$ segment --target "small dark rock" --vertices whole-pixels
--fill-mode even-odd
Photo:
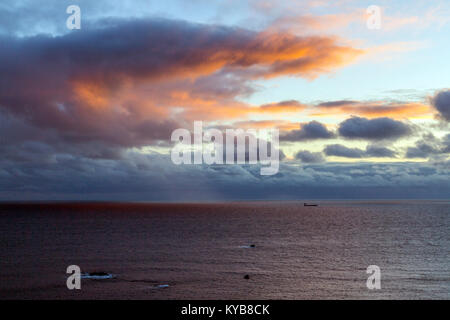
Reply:
[[[255,248],[257,246],[255,244],[251,244],[250,246],[251,248]]]
[[[248,279],[246,280],[250,279],[250,277],[248,274],[244,276],[244,279]]]

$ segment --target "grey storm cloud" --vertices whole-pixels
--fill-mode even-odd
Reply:
[[[294,130],[290,131],[286,134],[280,135],[280,140],[285,141],[303,141],[321,139],[330,139],[336,136],[332,131],[328,130],[325,126],[319,122],[315,121],[312,121],[308,123],[302,124],[300,130]]]
[[[280,162],[280,173],[269,177],[259,175],[260,166],[238,165],[174,165],[168,155],[154,154],[142,154],[129,151],[120,159],[115,161],[99,159],[93,159],[71,155],[58,155],[50,162],[33,165],[29,163],[18,163],[0,158],[0,200],[62,200],[79,199],[80,195],[86,200],[114,199],[123,201],[130,200],[184,201],[189,200],[273,199],[326,198],[412,198],[416,197],[447,198],[450,191],[449,162],[435,163],[349,163],[305,164],[299,167],[296,163]]]
[[[412,130],[410,126],[402,122],[386,117],[370,119],[359,117],[353,117],[340,123],[338,130],[340,136],[350,139],[384,140],[394,140],[408,135],[412,133]]]
[[[321,163],[325,161],[325,159],[322,153],[323,152],[312,152],[305,150],[304,150],[296,153],[295,157],[298,161],[299,160],[304,163]]]
[[[263,159],[271,158],[272,142],[256,137],[251,134],[243,134],[237,134],[235,139],[233,137],[233,159],[234,163],[237,163],[239,155],[244,159],[247,164],[250,160],[250,155],[252,154],[257,156],[251,160],[261,161]],[[227,138],[225,134],[224,134],[222,139],[223,145],[221,146],[223,154],[223,163],[227,163]],[[239,137],[241,137],[245,143],[243,154],[240,154],[237,143]],[[279,148],[275,149],[275,151],[278,152],[278,160],[280,161],[285,160],[286,156],[283,151]],[[266,153],[259,154],[263,151],[260,149],[260,144],[268,146],[267,147]],[[252,136],[255,144],[252,146],[249,140]]]
[[[396,157],[396,152],[386,147],[372,145],[368,145],[365,151],[365,154],[369,157],[389,157],[391,158]]]
[[[439,113],[440,117],[447,121],[450,121],[450,90],[446,90],[444,91],[438,92],[431,100],[433,106]]]
[[[350,158],[364,158],[371,157],[378,158],[387,157],[389,158],[396,157],[396,153],[392,150],[388,148],[379,146],[370,145],[366,147],[366,151],[358,148],[349,148],[345,146],[338,144],[332,144],[334,145],[329,145],[325,147],[324,152],[327,156],[334,156]]]
[[[416,141],[415,146],[408,147],[406,151],[405,158],[432,158],[437,156],[444,155],[450,153],[450,134],[448,134],[440,140],[436,138],[432,135],[426,135],[423,139]]]
[[[349,148],[339,144],[332,144],[334,145],[329,145],[324,148],[324,153],[328,156],[334,156],[350,158],[362,158],[364,155],[364,151],[360,149],[356,148]]]
[[[337,107],[347,105],[355,104],[359,103],[357,101],[349,100],[336,100],[338,101],[334,101],[324,102],[317,105],[320,107]]]
[[[450,153],[450,134],[448,134],[443,138],[442,142],[443,146],[443,152],[446,153]]]
[[[407,150],[406,154],[406,158],[427,158],[431,155],[436,154],[438,151],[431,145],[427,143],[423,142],[418,142],[415,147],[408,147]]]

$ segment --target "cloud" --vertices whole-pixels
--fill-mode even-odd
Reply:
[[[350,163],[304,164],[300,167],[297,163],[281,162],[279,174],[269,177],[259,176],[259,166],[237,165],[208,166],[204,165],[174,165],[168,156],[157,154],[142,154],[134,152],[127,152],[122,159],[114,160],[92,159],[70,155],[60,155],[54,158],[52,162],[35,165],[28,163],[16,163],[0,158],[0,200],[62,200],[79,199],[80,195],[86,200],[107,200],[136,201],[143,200],[172,201],[254,199],[349,198],[447,198],[450,191],[450,183],[448,178],[450,167],[447,162],[437,163]]]
[[[0,16],[4,22],[0,27],[0,136],[2,140],[0,147],[0,200],[27,199],[98,199],[178,201],[196,199],[214,200],[244,198],[297,198],[301,196],[364,196],[376,190],[385,192],[376,195],[401,196],[448,195],[448,162],[443,161],[430,164],[356,164],[350,165],[322,164],[324,156],[319,152],[299,151],[296,156],[304,165],[281,163],[279,174],[269,179],[261,177],[259,166],[174,166],[168,156],[141,149],[145,146],[168,147],[168,139],[175,128],[189,128],[194,120],[204,120],[207,125],[275,127],[288,131],[282,138],[286,141],[304,141],[336,138],[335,134],[316,120],[293,128],[292,120],[276,120],[275,114],[303,112],[315,106],[307,106],[296,100],[277,101],[259,106],[244,101],[260,88],[257,81],[282,76],[291,76],[312,79],[347,65],[367,52],[338,37],[305,35],[302,29],[281,28],[264,30],[166,19],[129,17],[154,14],[146,0],[135,1],[131,7],[127,1],[105,7],[105,1],[82,1],[82,31],[68,31],[65,27],[67,1],[52,0],[45,6],[18,1],[8,3],[0,9]],[[429,107],[417,103],[343,100],[325,102],[315,107],[325,114],[361,115],[369,118],[383,116],[402,118],[430,113]],[[351,118],[339,125],[349,138],[390,139],[398,135],[398,120],[366,120],[360,129]],[[334,27],[350,22],[358,16],[326,15],[319,18],[310,15],[298,22],[317,30],[325,30],[331,20]],[[366,149],[336,148],[341,154],[358,155],[362,158],[395,156],[394,151],[370,144]],[[438,153],[449,149],[448,135],[437,148]],[[286,8],[292,8],[292,1],[285,1]],[[406,43],[396,48],[402,50],[409,47]],[[173,13],[172,5],[162,8]],[[125,19],[112,18],[129,15]]]
[[[297,159],[304,163],[321,163],[325,161],[325,160],[322,153],[320,152],[312,152],[305,150],[301,151],[300,151],[295,155],[295,159]]]
[[[405,156],[407,158],[434,158],[445,154],[450,153],[450,134],[448,134],[440,140],[435,137],[431,134],[427,134],[429,135],[424,135],[423,139],[416,141],[415,146],[407,148]]]
[[[446,121],[450,121],[450,90],[445,90],[437,93],[431,100],[433,106],[438,112],[441,118],[445,120]]]
[[[367,146],[365,153],[367,157],[385,157],[392,158],[396,157],[396,152],[388,148],[380,146],[371,145]]]
[[[346,8],[340,12],[329,14],[305,14],[305,8],[296,12],[290,8],[285,10],[282,16],[275,19],[270,28],[281,30],[289,30],[293,32],[300,30],[307,33],[315,33],[313,34],[328,32],[332,29],[334,33],[342,34],[351,30],[354,31],[357,29],[362,30],[366,27],[366,23],[370,16],[364,8],[356,8],[352,9]],[[385,12],[382,12],[382,25],[381,29],[384,31],[393,31],[408,26],[408,27],[421,26],[427,20],[431,20],[425,15],[422,17],[417,16],[393,15],[389,15]],[[315,1],[316,5],[321,2]],[[326,2],[325,0],[321,5]]]
[[[349,158],[366,158],[370,157],[377,158],[381,158],[385,157],[390,158],[396,157],[396,152],[388,148],[379,146],[369,145],[366,147],[366,151],[358,148],[349,148],[339,144],[332,144],[334,145],[329,145],[325,147],[324,152],[327,156],[333,156]]]
[[[333,101],[323,102],[315,106],[315,109],[319,111],[312,114],[317,116],[342,115],[342,114],[349,115],[365,116],[370,118],[383,117],[391,117],[395,119],[430,117],[433,112],[432,108],[429,105],[417,102],[398,102],[376,101],[364,101],[343,100]]]
[[[450,153],[450,134],[447,134],[442,140],[443,147],[442,152],[445,153]]]
[[[383,26],[383,30],[387,31],[391,31],[398,28],[410,25],[417,25],[420,21],[419,17],[415,16],[412,16],[408,17],[384,17]]]
[[[431,155],[432,155],[438,152],[437,151],[432,145],[422,142],[418,142],[415,147],[408,147],[407,150],[406,154],[406,158],[427,158]]]
[[[356,104],[358,103],[357,101],[347,100],[338,100],[336,101],[331,101],[325,102],[318,104],[318,107],[323,107],[327,108],[332,107],[332,108],[336,107],[345,106]]]
[[[260,106],[258,110],[258,111],[263,113],[266,112],[276,113],[291,112],[300,112],[307,108],[309,106],[305,105],[304,105],[299,102],[295,100],[289,100],[280,102],[276,103],[266,104]]]
[[[392,140],[411,134],[412,130],[408,124],[385,117],[372,119],[370,120],[366,118],[357,117],[353,117],[340,123],[338,130],[339,134],[343,137],[350,139],[385,140],[383,139]]]
[[[249,120],[247,121],[239,121],[233,122],[232,126],[216,126],[216,128],[224,128],[222,129],[231,128],[235,128],[235,129],[239,128],[246,129],[266,129],[277,128],[280,130],[293,130],[299,127],[297,123],[296,123],[285,120]]]
[[[360,9],[352,10],[351,12],[347,12],[332,14],[312,15],[314,14],[303,14],[305,9],[302,9],[299,13],[293,14],[291,8],[285,11],[282,16],[277,18],[271,23],[270,28],[276,30],[281,30],[293,32],[299,32],[300,29],[302,33],[313,34],[318,34],[327,32],[331,29],[335,31],[341,31],[353,24],[365,26],[364,12]]]
[[[361,158],[364,156],[364,152],[360,149],[356,148],[349,148],[339,144],[332,144],[334,145],[329,145],[325,147],[324,152],[327,156],[334,156],[350,158]]]
[[[310,121],[312,122],[302,124],[300,130],[293,130],[280,136],[280,140],[285,141],[303,141],[319,139],[330,139],[334,137],[334,133],[330,131],[322,124],[316,121]]]
[[[238,101],[238,97],[253,93],[252,80],[286,75],[312,78],[346,64],[363,51],[337,43],[337,39],[325,37],[301,37],[285,33],[257,32],[235,27],[191,23],[183,21],[153,18],[128,20],[111,19],[87,23],[83,29],[59,36],[40,35],[22,38],[0,35],[3,48],[0,52],[0,110],[18,119],[22,119],[35,128],[52,131],[59,141],[64,141],[68,144],[102,144],[122,148],[139,147],[156,143],[161,139],[168,139],[175,128],[184,126],[193,120],[219,120],[241,118],[252,114],[302,111],[305,107],[296,101],[287,101],[256,107]]]

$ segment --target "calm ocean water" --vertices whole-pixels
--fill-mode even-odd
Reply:
[[[365,201],[343,202],[319,201],[320,207],[304,207],[302,202],[251,202],[212,204],[44,204],[22,205],[0,204],[0,298],[39,299],[346,299],[450,299],[450,201]],[[83,272],[103,271],[116,275],[114,279],[100,280],[82,279],[81,290],[67,290],[65,269],[70,265],[79,265]],[[381,290],[368,290],[366,268],[370,265],[378,265],[381,269]],[[249,280],[242,278],[247,274],[251,276]]]

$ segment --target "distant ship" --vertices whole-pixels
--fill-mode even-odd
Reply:
[[[317,204],[310,204],[304,203],[305,208],[307,206],[311,206],[316,207],[319,205]]]

